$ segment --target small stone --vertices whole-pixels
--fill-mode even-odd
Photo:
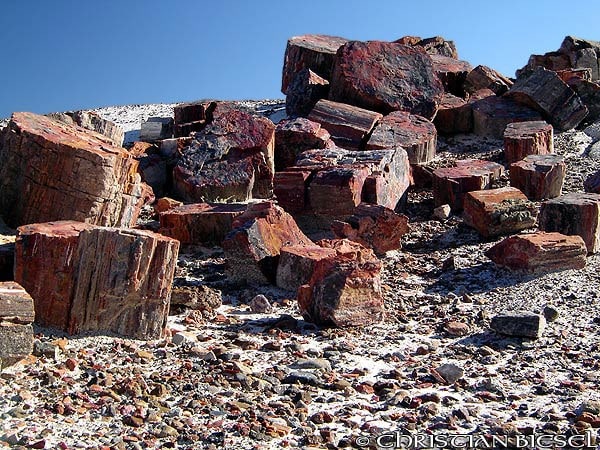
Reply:
[[[34,340],[33,352],[34,356],[51,358],[56,360],[59,356],[60,350],[58,346],[51,343],[46,342],[42,342],[38,340]]]
[[[546,324],[546,320],[543,316],[529,312],[523,311],[517,311],[500,314],[492,318],[490,325],[493,330],[500,334],[510,336],[532,338],[538,338],[542,336]]]
[[[435,372],[440,375],[447,384],[453,384],[461,378],[463,377],[464,373],[463,369],[458,366],[454,364],[450,364],[446,363],[434,369]]]
[[[267,297],[261,294],[257,294],[251,301],[250,304],[250,308],[253,313],[266,314],[270,313],[272,311],[272,307]]]
[[[73,358],[68,358],[65,362],[66,367],[71,371],[73,371],[77,368],[79,364],[77,360]]]
[[[292,368],[299,369],[319,369],[327,372],[331,372],[332,368],[330,362],[325,359],[319,358],[314,359],[300,359],[291,365]]]
[[[197,342],[197,338],[196,334],[189,332],[185,331],[181,331],[176,333],[172,336],[172,343],[176,345],[191,344],[193,344]]]
[[[291,373],[282,380],[282,384],[301,384],[313,386],[318,386],[321,384],[318,379],[316,375],[310,372],[304,371],[298,371]]]
[[[155,437],[162,438],[177,437],[179,436],[179,432],[174,428],[166,424],[162,424],[155,433]]]
[[[443,221],[447,220],[450,217],[451,213],[451,209],[450,205],[446,204],[439,206],[435,208],[433,212],[433,216],[436,220]]]
[[[469,327],[466,323],[455,321],[451,321],[446,324],[444,328],[446,332],[452,336],[464,336],[470,333]]]
[[[137,428],[141,427],[144,423],[144,419],[140,417],[136,416],[127,416],[123,418],[123,423],[126,425]]]
[[[546,305],[543,309],[543,314],[545,318],[548,322],[552,322],[558,319],[559,315],[559,312],[554,306],[550,305]]]

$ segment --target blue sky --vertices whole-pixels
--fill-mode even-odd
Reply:
[[[0,11],[0,35],[2,44],[0,76],[0,117],[7,117],[12,111],[31,111],[40,113],[123,104],[187,101],[203,98],[234,99],[280,98],[281,67],[287,38],[294,35],[313,33],[337,35],[357,40],[393,40],[405,35],[431,36],[441,35],[456,42],[460,58],[474,64],[486,64],[510,76],[526,62],[530,54],[556,50],[566,34],[600,41],[600,3],[596,0],[572,2],[558,1],[460,1],[414,0],[408,1],[302,0],[298,1],[106,0],[10,0],[4,2]]]

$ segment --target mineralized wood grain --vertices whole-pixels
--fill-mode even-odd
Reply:
[[[519,189],[531,200],[537,201],[557,197],[561,195],[566,173],[566,167],[563,156],[552,154],[544,155],[531,155],[526,157],[522,160],[510,165],[510,185]]]
[[[8,126],[0,136],[0,212],[7,224],[15,228],[24,224],[57,220],[75,220],[98,225],[130,226],[135,223],[144,200],[145,191],[137,170],[138,163],[125,149],[111,145],[106,137],[85,129],[60,123],[49,118],[30,113],[15,113]]]
[[[342,103],[326,100],[319,100],[308,116],[309,120],[320,123],[324,129],[328,131],[332,139],[338,146],[348,149],[359,149],[365,138],[371,131],[375,125],[383,116],[380,114],[372,111]]]
[[[507,125],[504,134],[504,151],[506,160],[509,164],[523,159],[527,156],[535,154],[546,154],[553,153],[554,149],[553,142],[553,126],[543,121],[529,121],[527,122],[515,122]]]

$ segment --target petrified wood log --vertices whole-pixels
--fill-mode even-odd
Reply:
[[[579,236],[568,236],[558,233],[535,232],[537,233],[517,235],[506,238],[488,250],[485,255],[498,265],[512,270],[538,274],[571,269],[580,269],[585,267],[587,250],[583,239]]]
[[[446,93],[443,97],[435,118],[433,122],[437,130],[441,134],[449,134],[468,133],[473,130],[473,111],[472,104],[459,97]]]
[[[528,156],[522,160],[510,165],[510,185],[519,189],[531,200],[537,201],[557,197],[561,194],[566,172],[566,166],[564,161],[564,157],[553,154],[545,155],[532,155]]]
[[[529,121],[527,122],[515,122],[507,125],[504,134],[504,152],[506,160],[509,164],[524,159],[526,156],[538,154],[548,154],[553,153],[554,148],[553,143],[553,129],[551,125],[543,121]]]
[[[23,224],[56,220],[75,220],[100,225],[129,226],[134,225],[145,200],[146,191],[137,172],[138,163],[125,149],[111,145],[106,137],[82,128],[63,124],[46,117],[30,113],[15,113],[8,126],[0,135],[0,212],[9,226],[16,227]]]
[[[334,58],[339,47],[349,41],[345,38],[323,35],[303,35],[290,38],[287,43],[284,59],[282,82],[281,92],[285,94],[288,94],[288,88],[297,73],[304,69],[309,69],[327,80],[331,80],[331,74]]]
[[[321,77],[311,70],[306,68],[295,74],[291,84],[287,87],[286,102],[286,112],[288,116],[293,117],[299,116],[306,117],[318,101],[328,97],[329,89],[329,81]]]
[[[587,247],[588,253],[596,253],[600,248],[600,194],[588,193],[571,193],[543,202],[541,207],[539,225],[540,230],[551,232],[558,232],[567,235],[578,235],[583,239]]]
[[[32,323],[34,319],[34,305],[31,297],[19,284],[12,282],[2,282],[0,285],[0,369],[12,364],[30,355],[33,349],[33,332]]]
[[[350,41],[339,48],[334,61],[329,98],[335,101],[347,103],[386,114],[396,110],[403,110],[430,119],[434,117],[444,91],[442,83],[435,74],[431,57],[421,48],[387,42],[375,41],[364,42]]]
[[[476,191],[490,188],[493,181],[499,179],[504,170],[502,165],[488,161],[480,160],[458,160],[455,167],[440,168],[433,172],[433,192],[435,205],[438,206],[445,204],[449,204],[454,211],[462,211],[464,194],[471,191]]]
[[[348,149],[359,149],[365,138],[371,131],[377,122],[383,117],[381,114],[351,105],[325,100],[319,100],[308,116],[309,120],[320,123],[330,134],[332,139],[338,146]]]
[[[316,245],[289,245],[281,248],[279,263],[277,269],[276,282],[277,286],[283,289],[296,292],[301,285],[308,283],[314,271],[315,265],[319,260],[332,257],[336,255],[336,251],[330,248],[326,248]]]
[[[329,132],[318,123],[304,118],[297,118],[289,120],[283,120],[278,123],[275,129],[275,170],[280,171],[295,164],[297,156],[304,151],[308,150],[325,148],[334,145],[330,138]]]
[[[516,233],[522,230],[534,227],[537,215],[537,208],[521,191],[512,187],[504,187],[495,189],[475,191],[470,192],[465,195],[463,217],[466,224],[476,229],[481,235],[488,237]]]
[[[470,94],[472,94],[481,89],[490,89],[497,95],[502,95],[511,87],[513,83],[512,81],[495,70],[483,65],[479,65],[473,69],[467,74],[464,85],[465,91]]]
[[[472,66],[468,62],[456,59],[451,57],[439,55],[430,55],[433,63],[434,72],[442,82],[445,92],[453,94],[462,97],[465,95],[464,85],[467,75],[472,70]]]
[[[224,238],[232,229],[232,224],[235,218],[242,214],[246,210],[247,204],[213,204],[201,203],[199,204],[189,204],[176,207],[160,214],[160,233],[178,240],[183,244],[213,244],[220,245]]]
[[[588,114],[588,110],[576,93],[553,71],[538,67],[530,74],[517,80],[511,89],[504,95],[522,104],[540,111],[546,119],[556,128],[561,131],[573,128],[579,124]]]
[[[536,121],[542,120],[541,114],[531,108],[504,97],[490,96],[486,97],[472,102],[473,116],[473,130],[475,134],[498,139],[502,139],[505,128],[508,124],[513,122]]]
[[[424,164],[435,158],[437,139],[437,134],[435,126],[428,120],[423,117],[400,111],[395,111],[382,118],[375,127],[366,145],[366,150],[398,148],[404,148],[408,155],[410,164]]]
[[[111,332],[142,339],[161,338],[166,324],[171,288],[179,246],[178,241],[149,231],[100,227],[71,221],[61,221],[22,226],[17,231],[15,279],[30,291],[35,304],[37,323],[62,329],[73,334],[85,331]]]

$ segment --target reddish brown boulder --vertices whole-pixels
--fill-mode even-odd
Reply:
[[[585,68],[581,69],[568,69],[556,71],[557,75],[565,82],[569,84],[570,81],[578,80],[582,80],[591,81],[592,77],[590,68]]]
[[[337,238],[343,239],[344,238],[357,242],[368,248],[371,248],[377,254],[383,254],[388,251],[402,248],[401,241],[402,236],[409,232],[408,217],[396,213],[392,210],[378,205],[360,204],[352,215],[343,221],[334,221],[332,225],[332,230]]]
[[[600,194],[600,171],[597,172],[589,176],[584,182],[584,188],[586,192],[595,193]]]
[[[340,147],[348,149],[359,149],[362,145],[364,140],[376,124],[382,117],[382,115],[371,111],[354,106],[327,100],[319,100],[310,113],[307,119],[321,124],[323,128],[329,132],[333,141]]]
[[[174,189],[186,202],[229,201],[245,201],[251,198],[266,198],[271,195],[274,170],[274,124],[266,118],[255,116],[227,105],[219,103],[211,113],[212,121],[201,131],[194,134],[192,143],[185,149],[174,170]]]
[[[339,327],[356,326],[364,326],[376,323],[382,320],[384,316],[383,298],[380,278],[382,265],[371,250],[365,248],[359,244],[346,240],[335,240],[331,241],[321,241],[319,245],[336,250],[336,255],[316,261],[312,275],[308,282],[300,287],[298,291],[298,302],[300,311],[306,320],[319,324],[332,324]]]
[[[584,123],[589,123],[596,122],[600,117],[600,83],[578,78],[571,78],[567,83],[577,94],[588,110],[588,115],[584,118]]]
[[[519,103],[537,110],[556,128],[561,131],[573,128],[579,124],[588,114],[588,109],[581,101],[578,95],[553,71],[538,66],[531,74],[518,79],[505,95]]]
[[[309,192],[309,199],[312,210],[318,215],[336,217],[347,215],[351,211],[361,202],[363,189],[365,181],[371,172],[370,167],[360,166],[348,167],[333,167],[324,169],[317,172],[310,183]]]
[[[461,98],[448,93],[445,93],[443,97],[435,118],[433,122],[437,130],[441,134],[449,134],[468,133],[473,130],[473,112],[472,105]]]
[[[481,89],[490,89],[497,95],[502,95],[511,87],[513,83],[512,81],[495,70],[483,65],[479,65],[470,71],[467,75],[464,84],[464,88],[467,93],[472,94]]]
[[[543,202],[541,207],[539,225],[540,230],[551,232],[558,232],[567,235],[578,235],[583,239],[587,247],[588,253],[596,253],[600,248],[600,194],[588,193],[571,193]]]
[[[527,106],[521,105],[510,99],[502,97],[492,96],[486,96],[486,97],[472,102],[473,116],[473,132],[478,135],[499,139],[503,138],[504,131],[509,123],[531,121],[538,121],[543,119],[540,114]]]
[[[34,319],[34,305],[31,297],[19,284],[12,282],[2,282],[0,285],[0,370],[15,363],[31,354],[33,350],[33,330],[32,323]]]
[[[0,209],[0,213],[9,226],[16,227],[22,224],[53,220],[70,219],[101,225],[129,226],[134,224],[145,201],[146,190],[137,173],[138,164],[125,149],[111,145],[106,137],[82,128],[63,124],[46,117],[30,113],[15,113],[8,125],[0,135]]]
[[[507,238],[495,245],[486,252],[486,256],[498,265],[516,271],[539,274],[570,269],[580,269],[585,267],[587,250],[583,239],[579,236],[568,236],[558,233],[535,232],[537,233],[516,235]]]
[[[209,120],[209,111],[216,106],[216,103],[208,101],[198,101],[196,102],[192,102],[180,104],[174,107],[174,125],[176,131],[178,126],[194,123],[201,121],[205,122]],[[176,137],[185,136],[176,132]]]
[[[386,114],[395,110],[403,110],[429,118],[433,118],[443,94],[443,86],[435,74],[430,56],[423,49],[393,43],[376,41],[364,42],[351,41],[339,48],[335,59],[329,96],[331,100],[347,103]]]
[[[183,244],[213,244],[220,245],[227,234],[233,229],[232,225],[235,218],[241,215],[246,209],[247,205],[234,203],[226,204],[216,204],[200,203],[198,204],[189,204],[176,207],[160,214],[160,233],[178,240]]]
[[[451,57],[439,55],[431,55],[434,71],[442,83],[446,92],[462,97],[465,95],[464,85],[467,75],[472,71],[472,67],[468,62],[459,60]]]
[[[552,154],[546,155],[532,155],[528,156],[522,160],[510,165],[510,185],[520,190],[531,200],[538,201],[557,197],[561,195],[566,172],[566,166],[564,161],[564,157]]]
[[[528,122],[515,122],[507,125],[504,134],[504,152],[506,160],[509,164],[521,160],[530,155],[553,153],[553,130],[552,126],[543,121],[530,121]]]
[[[296,159],[299,154],[306,150],[319,149],[330,147],[334,145],[330,138],[330,134],[326,129],[322,128],[320,123],[314,122],[304,118],[298,118],[289,120],[283,120],[277,124],[275,131],[275,168],[277,172],[295,164]]]
[[[592,79],[596,80],[600,78],[600,42],[582,39],[571,36],[566,36],[560,46],[559,52],[568,57],[571,67],[576,68],[590,68],[592,73]]]
[[[437,133],[434,125],[428,120],[422,117],[401,111],[396,111],[389,114],[379,121],[372,133],[366,145],[366,150],[398,148],[404,148],[408,155],[410,164],[421,164],[429,162],[435,157],[437,140]]]
[[[526,229],[534,227],[537,215],[537,208],[521,191],[512,187],[504,187],[495,189],[475,191],[465,194],[463,217],[466,224],[474,228],[485,237],[491,237],[506,234],[513,234]]]
[[[158,214],[162,213],[183,205],[183,202],[167,197],[162,197],[157,200],[154,206],[154,211]]]
[[[299,116],[306,117],[318,101],[328,97],[329,89],[329,82],[315,73],[311,70],[305,68],[295,74],[291,83],[287,88],[286,101],[286,112],[288,116],[293,117]]]
[[[72,221],[63,221],[28,225],[19,228],[17,237],[15,279],[29,291],[35,303],[36,323],[61,329],[71,333],[86,331],[104,331],[140,338],[159,338],[165,328],[171,287],[179,245],[177,241],[148,231],[99,227]]]
[[[499,164],[482,160],[458,160],[455,167],[440,168],[433,172],[433,193],[435,206],[439,206],[445,204],[449,204],[453,211],[457,212],[463,210],[463,201],[464,195],[468,192],[481,190],[490,188],[493,181],[499,179],[504,170],[503,166]]]
[[[222,245],[226,256],[231,278],[236,281],[262,284],[275,281],[280,251],[283,246],[294,245],[308,245],[313,243],[301,231],[292,217],[272,201],[250,204],[245,212],[233,220],[233,230],[225,239]]]
[[[542,55],[531,55],[526,66],[517,71],[517,78],[534,70],[538,67],[542,67],[554,71],[565,70],[571,68],[571,64],[568,56],[559,52],[549,52]]]
[[[309,69],[327,80],[331,80],[331,74],[334,58],[338,49],[349,40],[340,37],[321,35],[304,35],[290,38],[287,43],[284,59],[281,93],[287,94],[289,86],[297,73],[304,69]]]
[[[336,253],[335,249],[320,247],[322,246],[314,245],[295,245],[285,246],[281,248],[279,264],[278,263],[276,278],[276,285],[283,289],[296,292],[301,285],[308,283],[314,271],[316,263],[327,258],[335,257]]]

